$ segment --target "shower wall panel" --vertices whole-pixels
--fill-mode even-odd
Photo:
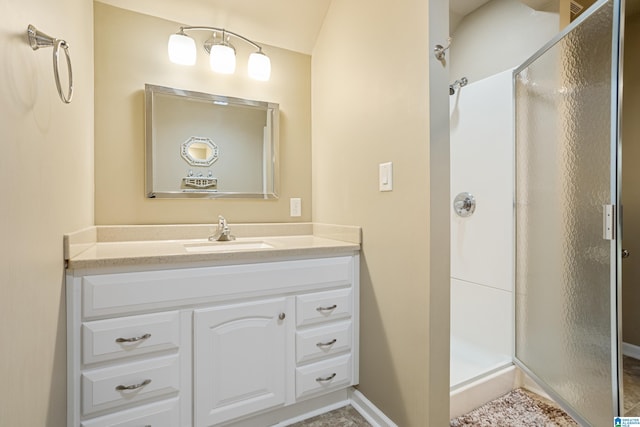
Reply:
[[[513,240],[514,218],[513,210],[514,170],[512,71],[508,70],[477,82],[473,82],[459,90],[450,99],[451,145],[451,204],[459,192],[470,192],[477,202],[475,211],[470,217],[459,217],[451,206],[451,342],[451,387],[456,386],[511,362],[513,343]]]
[[[465,218],[459,217],[452,209],[451,218],[452,230],[451,275],[458,279],[511,291],[513,279],[512,265],[513,261],[513,126],[512,71],[508,70],[478,82],[472,82],[451,97],[451,191],[452,201],[459,192],[469,192],[474,195],[477,205],[474,215]]]
[[[503,366],[511,361],[513,328],[511,311],[512,299],[512,293],[507,291],[451,278],[451,296],[452,306],[451,327],[451,386],[457,385]]]

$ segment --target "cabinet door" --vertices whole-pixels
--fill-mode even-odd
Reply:
[[[286,316],[286,298],[279,298],[253,302],[222,306],[198,310],[194,314],[194,355],[195,423],[196,427],[207,427],[254,412],[285,404],[285,374],[287,339],[287,322],[294,321],[293,316]]]

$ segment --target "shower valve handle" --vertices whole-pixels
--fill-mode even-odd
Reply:
[[[453,205],[454,210],[458,216],[463,217],[467,217],[473,214],[475,210],[476,206],[476,202],[474,196],[466,191],[462,193],[458,194],[454,200]]]

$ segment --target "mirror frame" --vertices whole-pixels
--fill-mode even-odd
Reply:
[[[145,194],[147,198],[250,198],[277,199],[279,187],[279,105],[275,103],[238,98],[184,90],[161,86],[145,84],[145,162],[146,166],[145,183]],[[265,191],[261,193],[247,192],[224,192],[199,189],[185,189],[173,191],[156,191],[153,187],[153,181],[154,171],[153,158],[155,134],[153,123],[153,108],[154,98],[157,94],[177,96],[203,101],[261,108],[265,109],[267,114],[271,114],[271,164],[266,166],[269,170],[265,173],[266,181],[262,183]]]

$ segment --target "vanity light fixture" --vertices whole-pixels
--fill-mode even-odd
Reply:
[[[257,51],[251,54],[248,61],[248,73],[251,78],[262,81],[268,81],[271,73],[271,65],[269,57],[262,52],[262,47],[254,42],[236,33],[220,28],[205,26],[184,26],[178,32],[170,36],[168,44],[168,54],[171,62],[182,65],[194,65],[196,61],[196,44],[194,39],[186,34],[185,31],[212,31],[211,37],[204,42],[204,49],[209,55],[210,66],[213,71],[225,74],[234,74],[236,66],[236,52],[234,47],[230,42],[231,36],[244,41],[255,47]]]

